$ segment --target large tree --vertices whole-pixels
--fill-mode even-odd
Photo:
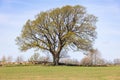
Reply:
[[[92,48],[92,45],[96,37],[96,30],[95,32],[96,27],[95,25],[96,21],[96,17],[93,15],[87,14],[86,11],[85,7],[79,5],[73,6],[68,5],[63,7],[54,9],[39,13],[35,18],[34,20],[28,20],[24,26],[22,30],[22,31],[21,35],[17,37],[16,41],[19,46],[21,51],[25,51],[32,48],[39,49],[44,50],[42,51],[47,51],[51,53],[53,57],[53,61],[54,65],[58,65],[59,64],[59,60],[61,51],[67,50],[71,49],[70,48],[79,50],[84,51],[86,51]]]

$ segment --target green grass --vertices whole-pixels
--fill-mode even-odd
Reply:
[[[0,67],[0,80],[120,80],[120,67],[80,67],[64,66],[56,66],[58,67],[50,66],[19,66],[15,67]]]

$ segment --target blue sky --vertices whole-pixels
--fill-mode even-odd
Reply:
[[[0,42],[0,57],[4,55],[7,56],[13,56],[13,58],[14,58],[19,55],[21,55],[25,57],[25,58],[28,57],[33,54],[33,50],[30,50],[26,52],[20,52],[17,45],[15,43],[15,39],[21,32],[21,30],[23,26],[28,19],[34,19],[35,15],[36,15],[42,11],[44,11],[58,7],[61,7],[67,5],[81,5],[85,7],[86,7],[88,13],[91,14],[92,14],[98,17],[97,28],[97,32],[98,34],[95,43],[94,47],[98,49],[101,53],[103,58],[107,59],[108,60],[112,60],[115,58],[120,58],[120,0],[0,0],[0,35],[1,33]],[[74,54],[74,57],[78,56],[78,52],[70,52]],[[79,54],[80,59],[82,56],[83,58],[83,54]]]

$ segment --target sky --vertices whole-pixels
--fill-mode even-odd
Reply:
[[[46,11],[54,8],[61,7],[67,5],[73,5],[71,6],[77,5],[81,5],[85,7],[86,7],[87,13],[95,15],[97,18],[98,16],[98,22],[96,23],[97,29],[97,38],[95,42],[94,47],[98,49],[101,53],[102,57],[108,60],[112,60],[116,58],[120,58],[120,0],[0,0],[0,35],[1,33],[0,40],[0,58],[3,56],[11,56],[15,59],[18,56],[23,56],[25,59],[32,55],[34,52],[34,50],[29,50],[26,52],[21,52],[18,48],[15,41],[16,37],[20,35],[24,24],[29,19],[33,20],[37,14],[41,12],[42,11]],[[70,51],[69,53],[71,53],[74,59],[75,58],[83,58],[84,55],[78,52],[74,52]],[[40,53],[42,53],[41,51]]]

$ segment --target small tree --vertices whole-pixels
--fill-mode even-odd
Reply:
[[[17,45],[19,45],[21,51],[25,51],[32,48],[39,49],[44,50],[42,51],[47,51],[51,53],[53,57],[53,61],[54,65],[58,65],[60,57],[60,54],[62,50],[67,48],[70,49],[71,47],[78,50],[85,51],[90,50],[92,46],[94,41],[96,38],[96,27],[95,25],[96,21],[97,21],[95,16],[93,15],[87,14],[86,11],[85,7],[78,5],[74,6],[70,6],[68,5],[61,8],[58,8],[44,12],[42,12],[36,16],[36,19],[32,21],[30,20],[27,21],[23,28],[21,35],[16,39]]]
[[[32,62],[36,61],[40,61],[40,54],[39,53],[35,53],[30,57],[29,61],[34,61]]]
[[[120,65],[120,59],[118,58],[116,59],[114,59],[114,65]]]
[[[8,56],[7,59],[8,64],[10,62],[12,62],[12,56]]]
[[[19,63],[23,62],[24,61],[22,56],[18,56],[16,59],[16,62]]]
[[[101,56],[100,52],[96,49],[90,49],[86,55],[85,58],[84,57],[81,61],[81,64],[86,65],[90,65],[88,66],[92,65],[90,66],[95,65],[104,65],[105,63],[105,62],[101,57]]]
[[[50,55],[51,54],[47,53],[45,55],[44,61],[49,62],[51,61]]]
[[[81,61],[81,63],[80,64],[84,66],[88,66],[92,64],[90,58],[88,57],[84,57]]]
[[[3,65],[6,64],[7,60],[8,59],[4,56],[2,56],[1,61]]]
[[[64,51],[61,51],[59,58],[62,59],[69,58],[70,57],[67,52],[67,50],[62,50]]]

